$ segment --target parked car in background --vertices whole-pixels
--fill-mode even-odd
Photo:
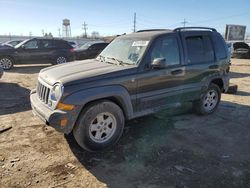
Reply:
[[[78,48],[78,44],[76,42],[72,41],[68,41],[69,44],[74,48]]]
[[[2,76],[4,71],[2,66],[1,65],[0,63],[0,79]]]
[[[0,49],[0,64],[2,65],[3,69],[7,70],[12,68],[14,64],[45,63],[59,64],[74,60],[74,52],[73,48],[68,42],[64,40],[51,38],[52,39],[44,38],[34,38],[32,39],[26,40],[20,43],[13,48]]]
[[[77,49],[75,49],[75,59],[77,60],[81,60],[94,58],[110,43],[95,41],[97,42],[90,42],[86,43],[79,48]]]
[[[235,58],[249,59],[250,57],[250,48],[248,44],[244,42],[234,42],[233,44],[233,48],[232,57]]]

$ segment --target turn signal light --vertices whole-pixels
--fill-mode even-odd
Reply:
[[[57,109],[63,110],[67,110],[70,111],[74,109],[76,107],[74,105],[59,103],[58,102]]]

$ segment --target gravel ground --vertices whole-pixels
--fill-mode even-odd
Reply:
[[[29,91],[35,87],[39,70],[46,66],[19,66],[10,71],[6,72],[0,82],[0,187],[116,187],[136,187],[140,188],[155,187],[183,188],[208,187],[214,188],[219,187],[235,187],[250,188],[250,60],[243,60],[233,59],[231,67],[231,83],[239,85],[237,95],[222,94],[222,101],[216,112],[208,116],[198,116],[192,113],[190,104],[184,104],[181,108],[173,110],[166,110],[156,114],[127,122],[124,133],[119,143],[110,150],[99,153],[88,153],[81,149],[77,144],[72,135],[64,135],[57,132],[52,128],[44,125],[42,121],[32,115],[29,99]],[[10,126],[10,130],[2,131]]]

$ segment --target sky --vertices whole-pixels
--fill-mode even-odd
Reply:
[[[187,21],[186,26],[204,26],[216,28],[219,32],[224,33],[226,24],[246,25],[248,34],[250,31],[250,0],[208,0],[147,0],[128,0],[124,1],[114,0],[107,0],[105,1],[97,0],[11,0],[0,0],[0,35],[23,35],[42,36],[42,30],[47,33],[51,32],[55,36],[59,36],[59,28],[62,35],[62,20],[65,18],[70,19],[72,36],[78,36],[83,34],[82,24],[85,22],[87,25],[87,32],[89,36],[94,31],[98,31],[100,35],[105,36],[127,33],[131,33],[133,29],[134,13],[136,13],[136,30],[158,28],[164,28],[171,29],[183,26],[184,19]]]

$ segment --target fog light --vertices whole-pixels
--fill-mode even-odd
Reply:
[[[60,126],[65,127],[67,124],[68,120],[66,119],[62,119],[60,122]]]
[[[68,110],[69,111],[74,109],[76,107],[73,105],[66,104],[60,103],[58,103],[57,108],[57,109],[64,110]]]

